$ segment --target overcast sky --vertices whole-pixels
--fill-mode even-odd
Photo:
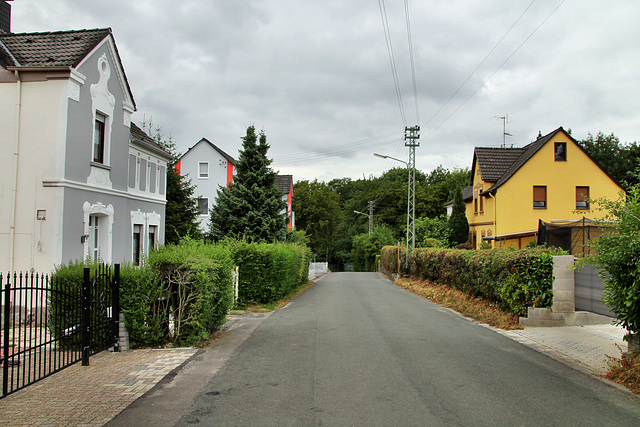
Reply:
[[[266,132],[274,169],[300,180],[370,177],[403,164],[372,156],[375,151],[407,161],[408,151],[403,142],[404,126],[421,125],[421,144],[416,153],[416,167],[427,173],[436,167],[470,167],[474,146],[501,146],[504,122],[497,117],[508,115],[507,145],[522,146],[560,126],[571,128],[577,140],[592,132],[615,133],[624,142],[640,141],[640,2],[584,0],[408,0],[417,97],[415,101],[404,0],[385,0],[384,4],[404,113],[404,122],[390,64],[379,0],[17,0],[12,2],[12,32],[32,32],[111,27],[138,109],[133,118],[139,125],[145,117],[171,135],[183,153],[204,136],[236,159],[243,135],[250,124]]]

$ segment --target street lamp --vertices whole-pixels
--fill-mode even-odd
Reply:
[[[409,256],[409,249],[415,247],[415,209],[412,208],[415,206],[415,176],[412,172],[409,162],[404,161],[391,156],[374,153],[374,156],[384,159],[390,159],[405,164],[408,170],[409,177],[408,180],[407,217],[406,244],[406,268],[408,268]]]
[[[369,201],[369,214],[355,210],[352,212],[359,214],[367,216],[369,220],[369,236],[371,235],[373,228],[373,201]]]

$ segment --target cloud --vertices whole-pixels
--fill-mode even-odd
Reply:
[[[22,0],[13,4],[13,30],[17,32],[112,27],[139,110],[133,120],[151,117],[184,151],[204,136],[235,157],[248,124],[266,131],[275,168],[298,179],[360,178],[402,165],[372,157],[376,151],[406,160],[407,152],[402,139],[403,124],[391,72],[378,3],[364,0],[311,2],[288,0],[235,1],[171,0],[110,1]],[[561,125],[572,129],[578,139],[590,132],[615,132],[624,141],[635,141],[640,124],[639,111],[640,29],[635,22],[640,6],[630,2],[616,5],[599,2],[530,2],[413,0],[408,1],[422,139],[416,158],[417,167],[427,172],[441,164],[445,167],[469,167],[474,146],[499,146],[502,142],[502,121],[496,117],[509,115],[507,143],[521,146]],[[417,122],[403,2],[385,1],[385,5],[407,125]]]

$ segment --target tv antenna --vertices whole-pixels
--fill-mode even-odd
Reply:
[[[501,119],[503,122],[503,139],[502,143],[501,148],[506,148],[506,137],[508,136],[512,136],[512,134],[508,133],[506,130],[506,125],[508,122],[508,114],[503,115],[505,116],[494,116],[498,119]]]

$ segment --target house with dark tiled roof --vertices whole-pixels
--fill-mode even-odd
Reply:
[[[234,167],[236,160],[204,137],[182,155],[176,164],[177,171],[180,175],[189,178],[194,187],[194,195],[198,200],[200,213],[199,218],[200,229],[205,233],[208,229],[209,215],[211,207],[215,204],[218,188],[227,187],[233,180]]]
[[[539,135],[536,140],[521,148],[498,148],[476,147],[473,156],[470,184],[462,193],[466,206],[466,214],[470,229],[470,241],[475,249],[484,241],[491,243],[493,247],[503,247],[514,246],[520,249],[537,237],[539,221],[552,222],[581,219],[585,216],[595,220],[602,214],[591,210],[589,200],[604,197],[615,200],[622,189],[577,143],[561,126],[545,136]]]
[[[286,202],[286,207],[287,225],[289,232],[295,227],[295,214],[292,207],[293,193],[293,184],[294,184],[292,175],[276,175],[276,185],[282,200]]]
[[[143,253],[164,240],[167,163],[172,157],[131,121],[136,105],[110,28],[99,29],[16,34],[0,31],[0,150],[7,155],[0,171],[0,271],[15,270],[49,271],[54,265],[77,259],[98,259],[108,263],[125,261],[139,263]]]

